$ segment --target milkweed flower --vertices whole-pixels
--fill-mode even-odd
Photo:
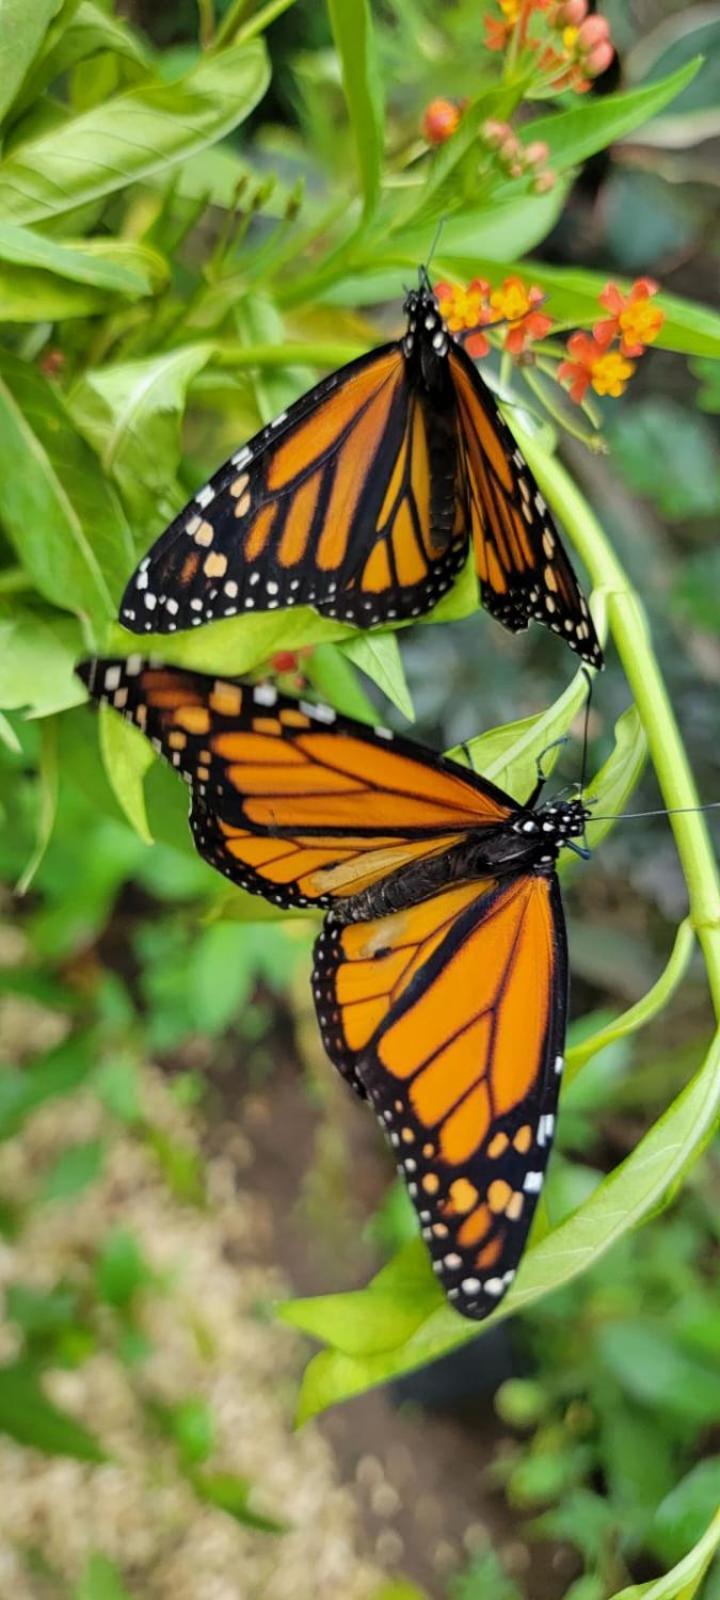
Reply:
[[[658,293],[658,285],[651,279],[646,277],[636,280],[628,294],[624,294],[616,284],[609,282],[599,297],[600,304],[611,313],[610,317],[599,321],[593,329],[595,338],[605,346],[616,338],[620,338],[620,351],[626,357],[635,358],[641,356],[647,346],[656,340],[665,320],[665,314],[659,306],[653,303],[653,297]]]
[[[492,311],[489,304],[490,285],[486,280],[475,278],[465,288],[442,281],[436,284],[434,290],[441,314],[450,332],[456,334],[466,331],[469,336],[463,339],[464,347],[470,355],[477,359],[487,355],[490,348],[488,340],[480,330],[482,326],[492,320]]]
[[[620,397],[637,368],[620,350],[611,350],[592,335],[579,330],[567,340],[567,359],[560,363],[557,374],[559,381],[568,383],[571,397],[578,404],[582,402],[589,386],[600,396]]]
[[[501,288],[493,291],[490,296],[490,307],[497,321],[506,321],[509,325],[504,342],[505,349],[515,357],[521,356],[531,341],[543,338],[552,327],[552,318],[536,309],[543,301],[543,293],[538,287],[526,285],[519,276],[510,276],[505,279]]]

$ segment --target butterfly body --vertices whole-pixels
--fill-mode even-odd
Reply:
[[[546,505],[488,386],[445,324],[425,273],[405,301],[406,328],[402,338],[371,351],[322,381],[234,454],[176,517],[132,575],[121,604],[121,621],[135,633],[175,632],[234,615],[308,604],[330,618],[366,628],[427,613],[455,582],[471,548],[483,605],[513,632],[539,619],[594,665],[602,665],[602,654],[585,601]]]
[[[521,805],[474,772],[388,731],[359,724],[327,707],[283,696],[271,685],[219,679],[130,657],[84,663],[79,673],[95,699],[105,701],[138,727],[191,787],[191,830],[200,855],[234,884],[287,908],[319,909],[327,914],[314,953],[313,992],[321,1035],[331,1061],[357,1094],[371,1102],[398,1162],[441,1285],[458,1311],[479,1321],[496,1307],[513,1278],[525,1245],[552,1144],[566,1023],[568,971],[563,911],[555,864],[560,849],[582,835],[588,812],[580,799]]]
[[[534,873],[551,877],[560,851],[570,840],[583,836],[590,813],[579,799],[565,802],[551,802],[541,807],[518,807],[511,820],[492,828],[478,829],[439,856],[413,864],[332,908],[330,915],[335,922],[365,921],[391,914],[416,904],[447,888],[491,876],[496,879],[511,875]]]

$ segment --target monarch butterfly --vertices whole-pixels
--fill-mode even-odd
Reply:
[[[121,604],[120,620],[133,632],[171,632],[245,612],[309,603],[325,615],[365,628],[428,612],[460,573],[471,539],[483,605],[512,632],[524,629],[533,617],[547,625],[594,667],[604,660],[587,606],[545,502],[489,390],[462,346],[449,335],[424,268],[418,289],[407,293],[405,337],[370,352],[328,377],[236,452],[175,518],[131,577]]]
[[[314,950],[313,990],[322,1038],[330,1058],[357,1093],[370,1101],[394,1150],[444,1291],[462,1314],[480,1320],[495,1308],[515,1275],[539,1195],[552,1142],[563,1057],[568,982],[564,918],[555,865],[560,848],[582,835],[589,812],[579,798],[538,806],[541,783],[525,806],[468,769],[380,728],[370,729],[325,707],[286,697],[267,684],[251,685],[129,658],[83,662],[78,670],[92,697],[113,706],[140,729],[191,785],[191,830],[200,855],[235,883],[283,907],[318,907],[327,913]]]

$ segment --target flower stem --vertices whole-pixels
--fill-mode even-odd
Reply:
[[[610,629],[642,722],[659,785],[667,808],[700,806],[690,765],[652,644],[643,606],[588,503],[560,462],[541,451],[533,440],[523,434],[520,444],[542,490],[564,524],[597,589],[605,595]],[[714,1009],[720,1019],[720,879],[703,812],[691,809],[688,813],[669,817],[686,883],[690,909],[690,921],[697,934],[703,952]]]

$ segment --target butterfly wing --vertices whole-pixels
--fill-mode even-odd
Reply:
[[[122,601],[120,619],[132,632],[170,632],[244,612],[310,603],[327,615],[363,626],[427,611],[449,586],[465,561],[468,533],[453,500],[456,441],[453,427],[432,430],[425,400],[410,383],[399,343],[378,349],[327,378],[234,454],[174,520],[133,574]]]
[[[542,495],[487,386],[483,383],[469,357],[459,345],[452,346],[449,359],[457,403],[459,441],[457,495],[466,508],[466,522],[472,538],[482,600],[486,608],[513,632],[523,629],[535,618],[556,632],[592,666],[602,667],[603,657],[587,605]]]
[[[315,946],[314,996],[325,1047],[345,1077],[365,1089],[394,1149],[442,1285],[459,1312],[480,1320],[495,1308],[513,1278],[525,1244],[549,1156],[558,1097],[566,1019],[567,961],[563,912],[556,876],[532,874],[455,886],[389,917],[343,926],[330,916]]]
[[[452,762],[438,758],[383,729],[374,730],[323,707],[284,697],[268,684],[245,685],[175,668],[154,666],[132,657],[83,663],[78,671],[95,699],[107,702],[137,726],[190,784],[192,795],[191,828],[200,854],[234,883],[281,906],[331,906],[416,863],[444,854],[471,830],[498,828],[514,810],[514,803],[498,789]]]

